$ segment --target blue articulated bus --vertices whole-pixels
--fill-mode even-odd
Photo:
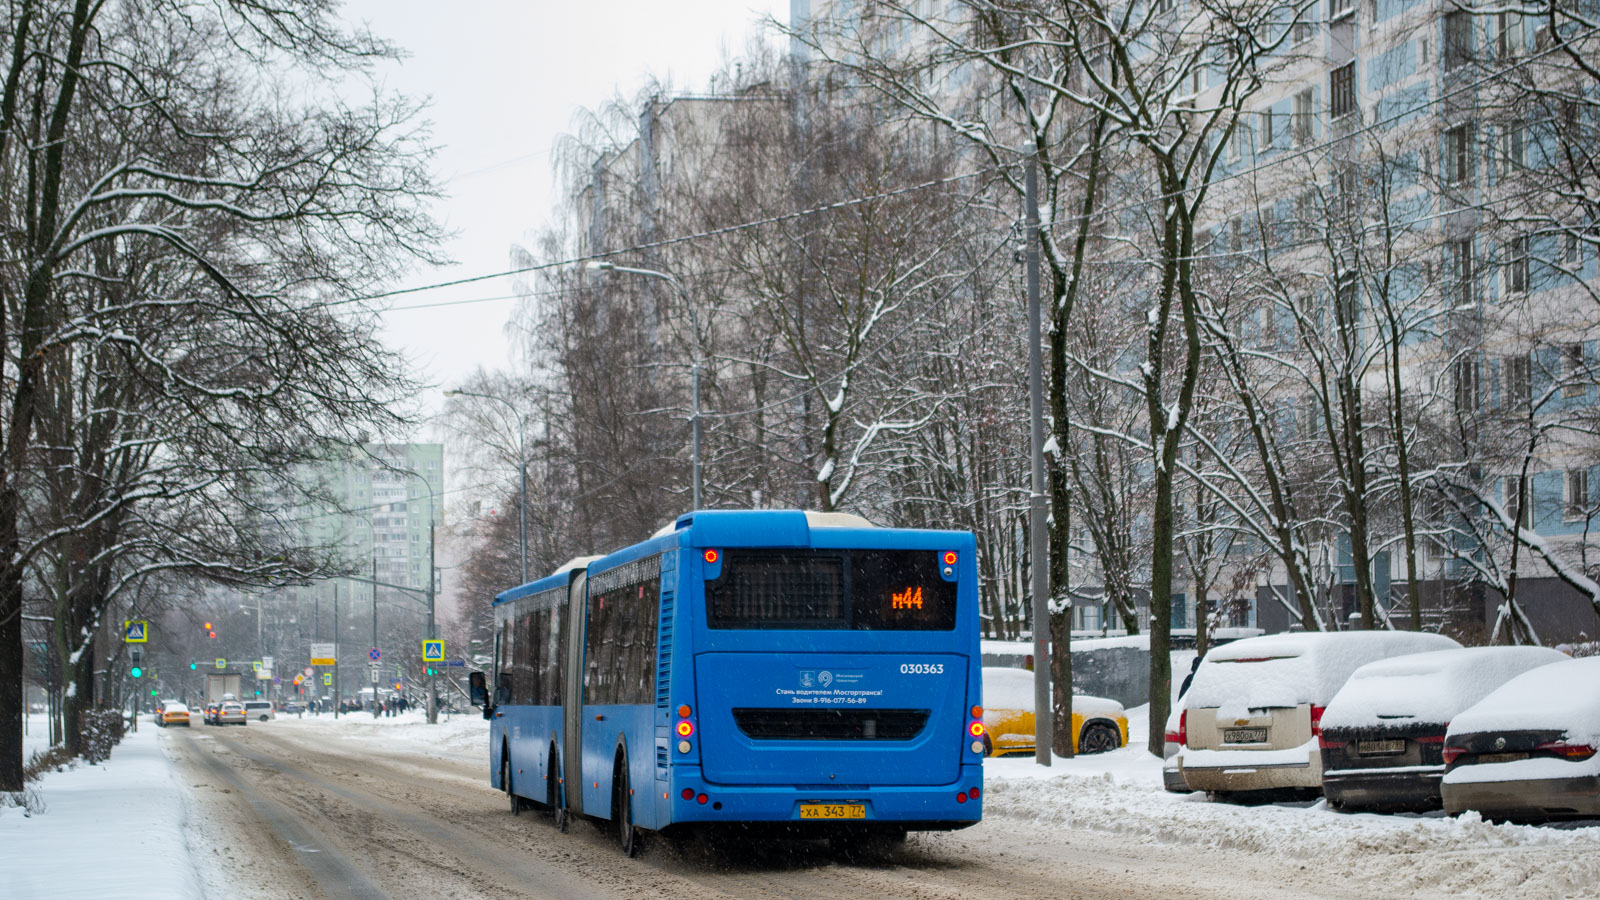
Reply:
[[[502,593],[495,601],[495,669],[471,675],[474,698],[491,721],[491,782],[509,795],[512,812],[543,806],[563,825],[575,815],[614,829],[626,854],[635,852],[640,831],[681,832],[701,825],[778,826],[797,834],[841,839],[898,839],[910,830],[956,830],[980,820],[983,753],[975,539],[969,532],[877,528],[855,516],[775,510],[692,512],[649,540],[606,556],[575,561],[556,574]]]

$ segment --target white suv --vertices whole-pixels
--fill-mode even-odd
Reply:
[[[243,704],[247,715],[251,718],[257,718],[261,721],[266,721],[276,718],[273,704],[268,701],[248,701]]]

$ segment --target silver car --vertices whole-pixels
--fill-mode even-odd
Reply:
[[[1438,634],[1382,631],[1283,634],[1241,640],[1210,651],[1202,661],[1182,705],[1177,731],[1183,743],[1177,757],[1180,778],[1189,790],[1205,791],[1219,798],[1242,792],[1288,792],[1320,795],[1322,787],[1321,757],[1318,740],[1323,709],[1355,670],[1369,662],[1413,653],[1460,648],[1459,643]]]
[[[227,701],[222,704],[217,715],[217,723],[222,725],[231,724],[247,725],[248,716],[243,704],[235,701]]]

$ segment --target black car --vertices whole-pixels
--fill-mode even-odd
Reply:
[[[1532,669],[1567,659],[1561,652],[1539,647],[1482,647],[1430,652],[1373,662],[1356,671],[1327,707],[1320,721],[1323,791],[1331,808],[1347,811],[1425,811],[1442,808],[1441,779],[1446,769],[1444,754],[1446,732],[1453,717],[1511,679]]]

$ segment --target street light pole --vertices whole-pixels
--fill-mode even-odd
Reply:
[[[521,581],[524,585],[529,582],[527,527],[528,484],[527,477],[526,422],[524,417],[514,404],[504,398],[489,394],[460,389],[452,389],[444,392],[445,397],[466,396],[495,401],[506,405],[512,412],[517,421],[518,453],[520,478],[519,511],[519,541]]]
[[[434,584],[435,544],[435,527],[431,514],[431,497],[430,500],[430,535],[428,585],[427,591],[428,605],[428,623],[427,632],[430,639],[435,638],[435,591]],[[429,724],[437,724],[437,695],[435,670],[433,666],[425,664],[429,672],[428,679],[429,696],[428,701],[427,720]]]
[[[591,260],[586,264],[589,269],[595,271],[613,271],[660,279],[670,283],[683,300],[689,312],[693,334],[691,359],[692,377],[691,381],[692,397],[691,421],[692,429],[692,509],[701,509],[703,488],[701,447],[702,439],[700,381],[703,364],[697,308],[693,299],[678,279],[668,273],[656,270],[622,266],[605,260]]]

